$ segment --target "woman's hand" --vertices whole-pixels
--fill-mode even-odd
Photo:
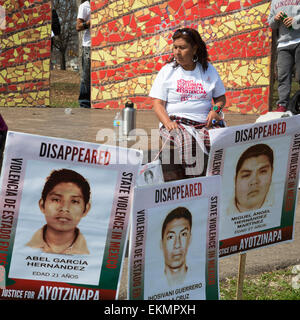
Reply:
[[[213,124],[212,125],[213,120],[216,120],[217,124],[221,119],[222,121],[222,119],[218,113],[212,110],[211,110],[208,115],[206,120],[207,122],[207,127],[210,128],[211,128]]]
[[[283,20],[284,25],[288,28],[292,26],[293,21],[293,17],[288,17]]]
[[[213,124],[213,120],[217,121],[215,122],[217,123],[222,120],[222,118],[216,111],[212,110],[211,110],[208,115],[206,119],[207,123],[207,127],[210,128],[211,128]],[[213,98],[214,102],[214,104],[222,109],[226,104],[226,96],[224,95],[221,96]]]
[[[175,131],[178,127],[178,126],[177,122],[169,120],[171,121],[164,123],[165,128],[166,128],[169,132],[175,129]]]
[[[282,18],[283,13],[284,15],[283,11],[281,11],[277,13],[274,18],[276,21],[280,21]]]
[[[286,17],[283,21],[282,19],[284,14],[284,13],[285,12],[281,11],[277,13],[274,18],[276,21],[280,21],[282,20],[283,24],[288,28],[292,26],[293,21],[293,17]]]

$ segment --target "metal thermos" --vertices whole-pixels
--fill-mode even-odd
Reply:
[[[135,129],[136,121],[136,111],[132,102],[126,102],[125,105],[125,107],[122,111],[123,129],[123,134],[124,136],[128,136],[130,132],[130,131]]]

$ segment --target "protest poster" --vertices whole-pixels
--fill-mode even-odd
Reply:
[[[1,175],[0,253],[0,265],[5,273],[5,284],[0,291],[0,299],[71,300],[94,300],[115,299],[118,293],[118,286],[128,235],[128,226],[136,175],[142,160],[142,153],[137,150],[70,140],[13,132],[8,132]]]
[[[300,133],[300,116],[293,116],[260,123],[242,125],[213,130],[210,130],[211,148],[208,166],[207,175],[221,175],[222,180],[220,215],[220,257],[293,240],[294,221],[297,198],[299,167]]]
[[[164,182],[164,178],[162,168],[161,161],[158,159],[144,165],[141,165],[140,169],[138,172],[136,185],[139,186],[155,184],[163,183]]]
[[[220,176],[204,178],[195,178],[160,184],[135,188],[131,227],[130,231],[129,256],[128,296],[130,300],[215,300],[219,298],[218,277],[218,221]]]

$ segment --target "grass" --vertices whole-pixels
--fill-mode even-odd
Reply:
[[[63,82],[58,82],[51,84],[50,93],[50,98],[51,106],[55,107],[74,108],[79,107],[78,100],[79,93],[79,89],[80,85],[78,84]]]
[[[79,107],[78,100],[80,85],[80,77],[78,72],[67,70],[63,70],[55,69],[51,70],[50,83],[50,103],[52,107],[74,108]]]
[[[261,274],[257,275],[245,276],[243,290],[243,300],[300,300],[300,289],[294,289],[292,285],[292,280],[296,275],[292,272],[293,267],[288,267],[288,268],[280,270],[269,272],[265,272]],[[237,278],[227,278],[224,280],[220,281],[220,300],[235,300],[236,298]]]

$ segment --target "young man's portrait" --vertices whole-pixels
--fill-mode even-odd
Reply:
[[[148,184],[153,184],[154,179],[154,175],[152,171],[150,170],[146,170],[144,173],[144,179],[147,185]]]
[[[164,273],[170,286],[182,284],[184,281],[188,272],[188,267],[186,263],[186,258],[191,239],[192,223],[192,216],[189,210],[184,207],[178,207],[170,212],[166,217],[162,225],[161,242],[161,248],[163,252],[164,260]]]
[[[272,181],[273,168],[274,156],[273,151],[267,144],[256,144],[245,150],[237,162],[235,176],[235,196],[234,203],[238,212],[242,212],[252,210],[256,210],[262,207],[267,199]]]
[[[145,299],[150,299],[155,295],[166,292],[173,292],[172,298],[176,298],[179,294],[175,293],[175,289],[196,284],[204,284],[206,280],[206,268],[207,224],[207,213],[209,209],[209,204],[207,198],[200,199],[178,203],[168,204],[164,206],[160,205],[149,210],[147,217],[147,225],[145,251],[144,290]],[[193,299],[193,297],[205,296],[203,289],[200,285],[197,289],[188,291],[189,299]]]
[[[58,170],[53,170],[47,178],[38,204],[41,212],[45,216],[46,223],[42,228],[35,232],[32,238],[26,245],[32,248],[39,248],[44,252],[62,254],[80,254],[85,255],[90,253],[88,249],[86,241],[84,237],[77,226],[81,220],[87,215],[91,207],[90,200],[90,186],[87,180],[81,174],[69,169],[62,169]]]
[[[16,210],[18,215],[15,228],[15,235],[9,272],[10,277],[18,279],[29,279],[41,281],[49,281],[62,282],[71,281],[78,284],[98,285],[99,281],[113,207],[116,189],[120,173],[118,168],[104,167],[97,165],[78,164],[63,160],[40,159],[39,153],[33,157],[30,149],[25,157]],[[40,141],[47,141],[47,138],[29,137],[30,145],[36,143],[37,148],[41,145]]]

